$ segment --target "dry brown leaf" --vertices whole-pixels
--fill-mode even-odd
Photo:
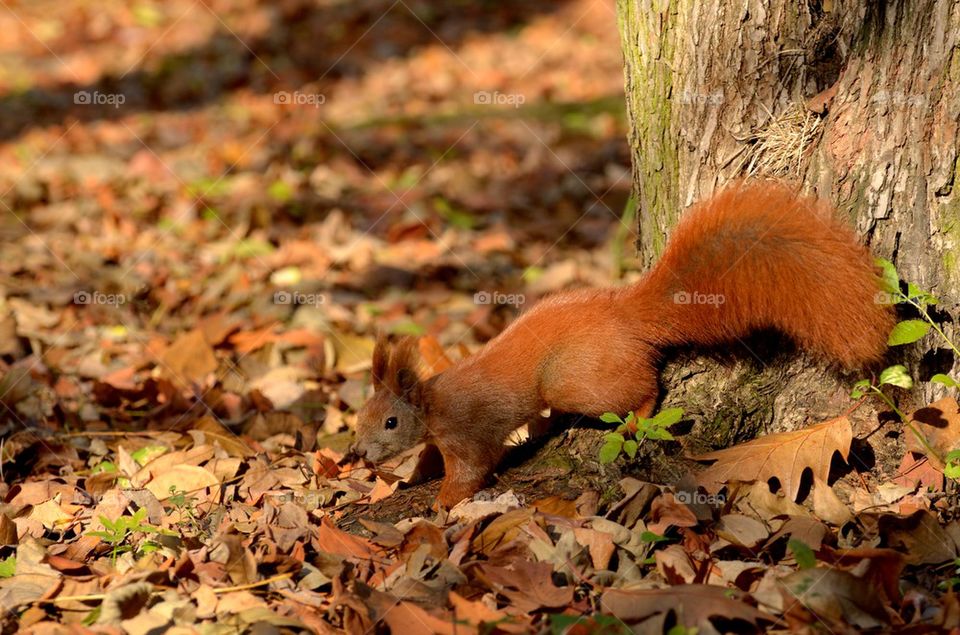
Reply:
[[[433,336],[424,336],[418,341],[419,350],[423,364],[423,371],[421,374],[424,379],[447,370],[453,363],[446,354],[436,338]]]
[[[722,517],[716,526],[715,531],[719,537],[733,545],[750,550],[754,549],[770,535],[767,529],[759,520],[740,514],[729,514]]]
[[[664,614],[672,610],[676,611],[678,623],[690,628],[701,627],[707,632],[713,632],[715,628],[710,622],[711,616],[743,620],[754,624],[761,620],[769,622],[778,622],[773,616],[763,613],[741,600],[743,594],[732,589],[698,584],[687,584],[664,589],[642,590],[636,591],[616,589],[608,589],[601,595],[601,605],[608,611],[628,624],[642,621],[659,614]]]
[[[477,565],[478,574],[493,590],[509,599],[517,610],[526,613],[543,608],[555,608],[564,607],[572,601],[574,588],[570,586],[557,587],[553,581],[553,567],[549,563],[524,560],[517,558],[511,561],[508,566],[498,566],[487,563]]]
[[[454,591],[450,591],[448,596],[457,621],[475,627],[480,631],[479,626],[496,624],[496,630],[511,633],[527,633],[529,627],[520,616],[512,616],[501,610],[489,607],[481,601],[471,601],[458,594]]]
[[[582,527],[575,527],[573,530],[575,538],[579,544],[587,548],[594,568],[600,570],[607,569],[611,558],[615,550],[615,546],[611,534],[593,529]]]
[[[666,493],[653,500],[650,511],[650,519],[647,526],[649,530],[660,535],[664,535],[669,527],[694,527],[699,523],[692,510],[685,504],[678,502],[672,493]]]
[[[495,519],[471,542],[471,551],[488,554],[498,547],[511,541],[519,534],[521,526],[525,525],[533,515],[533,510],[526,508],[511,510]]]
[[[927,443],[933,447],[941,457],[960,446],[960,406],[954,398],[946,397],[917,410],[910,414],[910,420],[923,436]],[[912,430],[906,429],[905,443],[907,451],[926,456],[937,469],[942,471],[944,466],[940,458],[931,454]]]
[[[929,458],[913,451],[906,451],[897,470],[897,475],[892,482],[915,490],[919,487],[927,488],[931,491],[943,491],[944,483],[944,476],[941,470],[937,469]],[[910,437],[909,431],[906,438]]]
[[[715,460],[716,462],[697,475],[697,481],[711,492],[716,492],[724,485],[733,481],[745,482],[764,481],[776,477],[791,500],[796,500],[800,488],[803,471],[809,468],[815,477],[826,481],[829,475],[830,465],[835,451],[847,460],[852,440],[852,429],[849,419],[844,416],[813,426],[796,431],[773,434],[730,448],[712,452],[694,457],[698,460]]]
[[[348,374],[366,370],[370,368],[375,342],[373,338],[343,333],[335,333],[331,331],[331,340],[335,355],[335,369],[343,374]]]
[[[657,570],[669,584],[677,585],[692,584],[696,579],[697,574],[690,556],[682,546],[674,544],[658,550],[654,554]]]
[[[830,630],[829,624],[849,623],[864,629],[881,628],[887,624],[887,617],[879,595],[861,579],[845,571],[834,569],[814,568],[795,572],[781,579],[781,590],[784,595],[788,614],[792,614],[799,620],[805,622],[823,621]],[[806,611],[813,613],[816,617],[807,617]]]
[[[391,633],[408,633],[412,635],[454,635],[459,632],[455,624],[448,618],[443,619],[428,612],[424,609],[410,602],[402,601],[383,615],[383,620],[390,628]]]
[[[197,493],[208,487],[212,487],[220,483],[214,474],[202,467],[191,465],[177,465],[154,476],[152,480],[143,486],[161,501],[171,496],[171,488],[176,492]]]
[[[883,545],[902,552],[905,556],[905,561],[910,564],[940,564],[955,559],[958,551],[957,545],[933,513],[924,510],[907,517],[891,514],[881,514],[877,520],[878,531],[883,540]]]
[[[848,507],[838,498],[833,490],[829,485],[819,478],[815,478],[813,493],[813,504],[815,515],[820,519],[836,526],[841,526],[845,523],[853,518],[853,516]]]
[[[320,525],[316,530],[316,538],[319,548],[324,551],[346,557],[353,557],[363,559],[372,559],[378,551],[369,541],[345,532],[334,526],[325,516]]]
[[[215,354],[200,329],[195,329],[178,337],[163,354],[160,361],[161,374],[182,387],[190,388],[194,385],[203,385],[207,376],[215,371],[218,364]]]
[[[212,417],[203,417],[196,421],[188,432],[193,438],[196,445],[208,444],[212,446],[218,445],[232,457],[248,457],[254,454],[253,450],[238,436]]]
[[[761,518],[766,519],[778,516],[809,516],[810,512],[804,507],[790,499],[781,491],[775,493],[770,491],[769,484],[765,481],[744,486],[747,495],[737,498],[736,505],[738,509],[758,514]]]
[[[766,544],[768,546],[780,538],[787,536],[796,539],[805,544],[815,551],[819,551],[827,535],[828,529],[824,524],[817,520],[805,517],[791,517],[769,539]]]

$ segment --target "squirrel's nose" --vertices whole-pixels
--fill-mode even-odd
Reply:
[[[361,447],[357,444],[354,444],[349,448],[348,453],[353,455],[359,458],[364,458],[366,454],[366,449]]]

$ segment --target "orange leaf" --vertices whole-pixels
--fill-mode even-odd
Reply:
[[[698,482],[710,491],[717,491],[725,484],[732,481],[746,482],[764,481],[776,476],[791,500],[796,500],[800,487],[803,470],[810,468],[814,477],[827,482],[833,454],[838,451],[843,458],[847,460],[852,440],[852,430],[850,422],[846,417],[840,417],[821,424],[795,431],[769,435],[740,445],[694,457],[698,460],[715,460],[716,462],[697,475]]]

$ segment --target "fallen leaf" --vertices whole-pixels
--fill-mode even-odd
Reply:
[[[474,500],[468,499],[454,506],[449,512],[449,518],[462,522],[471,522],[497,514],[504,514],[521,506],[520,502],[512,490],[508,491],[492,500]]]
[[[173,495],[171,491],[193,493],[201,492],[206,488],[218,485],[219,481],[213,473],[201,467],[192,465],[176,465],[167,470],[155,475],[144,487],[151,492],[158,499],[162,501]]]
[[[852,514],[848,507],[838,498],[832,488],[826,483],[818,478],[814,478],[813,499],[814,512],[817,517],[836,526],[841,526],[853,518]]]
[[[194,329],[176,339],[163,354],[160,361],[161,373],[176,384],[184,388],[191,388],[195,385],[202,386],[205,382],[206,378],[217,369],[218,363],[213,350],[207,342],[203,333],[200,329]]]
[[[756,519],[740,514],[729,514],[721,517],[715,529],[718,536],[733,545],[749,550],[757,548],[759,544],[767,539],[769,533],[765,526]]]
[[[815,623],[820,619],[828,625],[845,623],[852,624],[862,629],[875,629],[884,627],[888,622],[887,616],[879,597],[863,580],[845,571],[823,568],[800,570],[781,579],[782,592],[786,595],[786,613],[808,623]],[[815,617],[805,617],[806,612],[812,613]]]
[[[638,590],[606,589],[601,596],[601,604],[604,609],[629,624],[643,621],[655,615],[676,612],[678,623],[689,628],[700,628],[707,632],[715,632],[710,618],[740,619],[755,625],[761,622],[778,624],[777,618],[761,612],[744,601],[745,597],[741,592],[716,586],[697,584],[687,584],[664,589]]]
[[[852,429],[848,417],[840,417],[821,424],[795,431],[773,434],[730,448],[712,452],[694,457],[698,460],[712,460],[716,462],[697,475],[698,482],[712,492],[719,491],[723,485],[733,481],[744,482],[765,481],[771,478],[777,478],[792,501],[797,499],[804,470],[810,469],[817,478],[827,481],[833,454],[838,451],[842,458],[847,459],[852,439]]]
[[[497,566],[487,563],[477,564],[478,575],[496,592],[505,596],[517,610],[526,613],[543,608],[557,608],[566,606],[573,599],[573,586],[556,586],[553,581],[553,567],[547,563],[515,559],[507,566]]]
[[[911,422],[923,436],[926,442],[936,450],[936,454],[930,453],[926,446],[908,426],[905,430],[905,443],[907,451],[926,456],[937,469],[942,471],[944,467],[943,463],[940,459],[945,456],[951,451],[960,447],[960,404],[952,397],[946,397],[913,412],[908,416]]]

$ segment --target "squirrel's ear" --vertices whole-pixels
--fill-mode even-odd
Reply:
[[[418,370],[420,359],[418,338],[408,336],[401,339],[393,349],[390,359],[387,381],[393,384],[389,387],[400,397],[414,404],[418,404],[420,382]]]
[[[389,344],[387,338],[381,334],[378,336],[373,353],[371,374],[373,387],[375,392],[379,391],[383,386],[387,376],[388,370],[388,364],[390,356]]]
[[[400,396],[406,401],[414,406],[418,406],[420,402],[420,380],[415,370],[407,368],[402,368],[397,371],[397,382]]]

